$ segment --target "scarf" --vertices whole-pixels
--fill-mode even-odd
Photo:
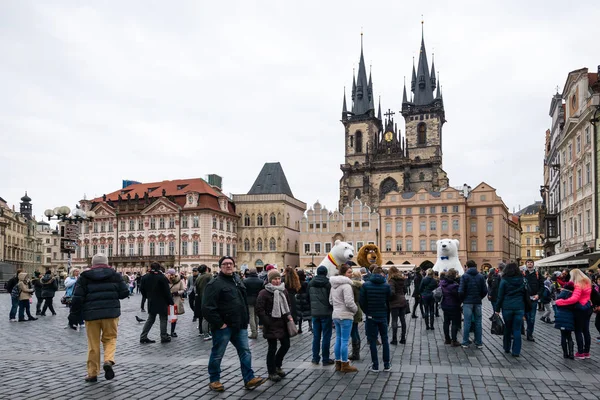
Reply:
[[[265,287],[266,290],[274,295],[272,313],[272,317],[277,318],[281,318],[283,315],[291,313],[289,307],[284,291],[285,291],[285,284],[282,282],[279,286],[275,286],[270,283],[266,284]]]

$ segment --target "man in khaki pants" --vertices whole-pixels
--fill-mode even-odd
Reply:
[[[75,289],[73,294],[69,319],[69,326],[74,329],[83,316],[87,333],[88,345],[87,375],[85,382],[97,382],[97,378],[100,368],[100,341],[104,348],[104,362],[103,367],[106,379],[111,380],[115,377],[113,369],[117,338],[118,322],[120,314],[120,300],[129,297],[129,289],[119,274],[108,265],[108,258],[100,253],[93,256],[92,261],[92,267],[82,273],[76,283]]]

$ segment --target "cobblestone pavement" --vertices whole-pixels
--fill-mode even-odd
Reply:
[[[100,377],[98,383],[90,384],[84,382],[87,345],[85,332],[66,329],[67,308],[56,304],[58,315],[43,317],[34,322],[10,323],[8,319],[10,300],[8,293],[0,296],[0,313],[5,316],[0,321],[0,399],[171,399],[221,398],[264,399],[375,399],[384,398],[435,399],[600,399],[600,345],[593,340],[590,360],[563,360],[559,344],[560,336],[553,326],[536,321],[535,344],[524,341],[521,357],[515,358],[503,352],[500,336],[493,336],[489,333],[491,308],[487,301],[484,305],[484,346],[483,350],[454,348],[443,344],[442,318],[435,318],[436,331],[426,331],[423,320],[408,318],[409,333],[406,345],[392,346],[392,372],[368,373],[370,356],[363,337],[362,360],[356,364],[360,372],[352,374],[336,373],[332,367],[311,365],[311,334],[306,332],[292,339],[292,347],[284,362],[284,369],[290,373],[281,383],[267,382],[252,392],[244,389],[236,353],[230,345],[223,363],[222,382],[227,390],[220,394],[208,391],[207,367],[211,344],[200,340],[188,306],[177,327],[178,338],[167,344],[140,345],[138,339],[143,325],[136,322],[134,315],[146,318],[139,310],[140,294],[123,301],[115,368],[116,378],[109,382]],[[266,339],[250,340],[254,370],[257,375],[266,376]],[[158,321],[151,331],[150,337],[156,339],[158,335]],[[58,292],[54,301],[58,303],[62,293]],[[593,339],[598,335],[592,325]]]

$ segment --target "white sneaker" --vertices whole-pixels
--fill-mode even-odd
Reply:
[[[18,321],[14,318],[9,320],[11,322],[16,322]]]
[[[392,365],[390,362],[389,366],[385,367],[384,368],[384,372],[390,372],[392,367]]]
[[[380,371],[379,369],[375,369],[372,364],[371,367],[369,369],[370,373],[371,372],[379,373]]]

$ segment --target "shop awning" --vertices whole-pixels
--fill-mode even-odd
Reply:
[[[565,262],[563,261],[569,258],[577,255],[583,252],[583,250],[578,250],[574,251],[557,254],[539,260],[534,262],[534,265],[542,267],[547,266],[559,266],[559,262]],[[567,263],[563,265],[568,265]]]

